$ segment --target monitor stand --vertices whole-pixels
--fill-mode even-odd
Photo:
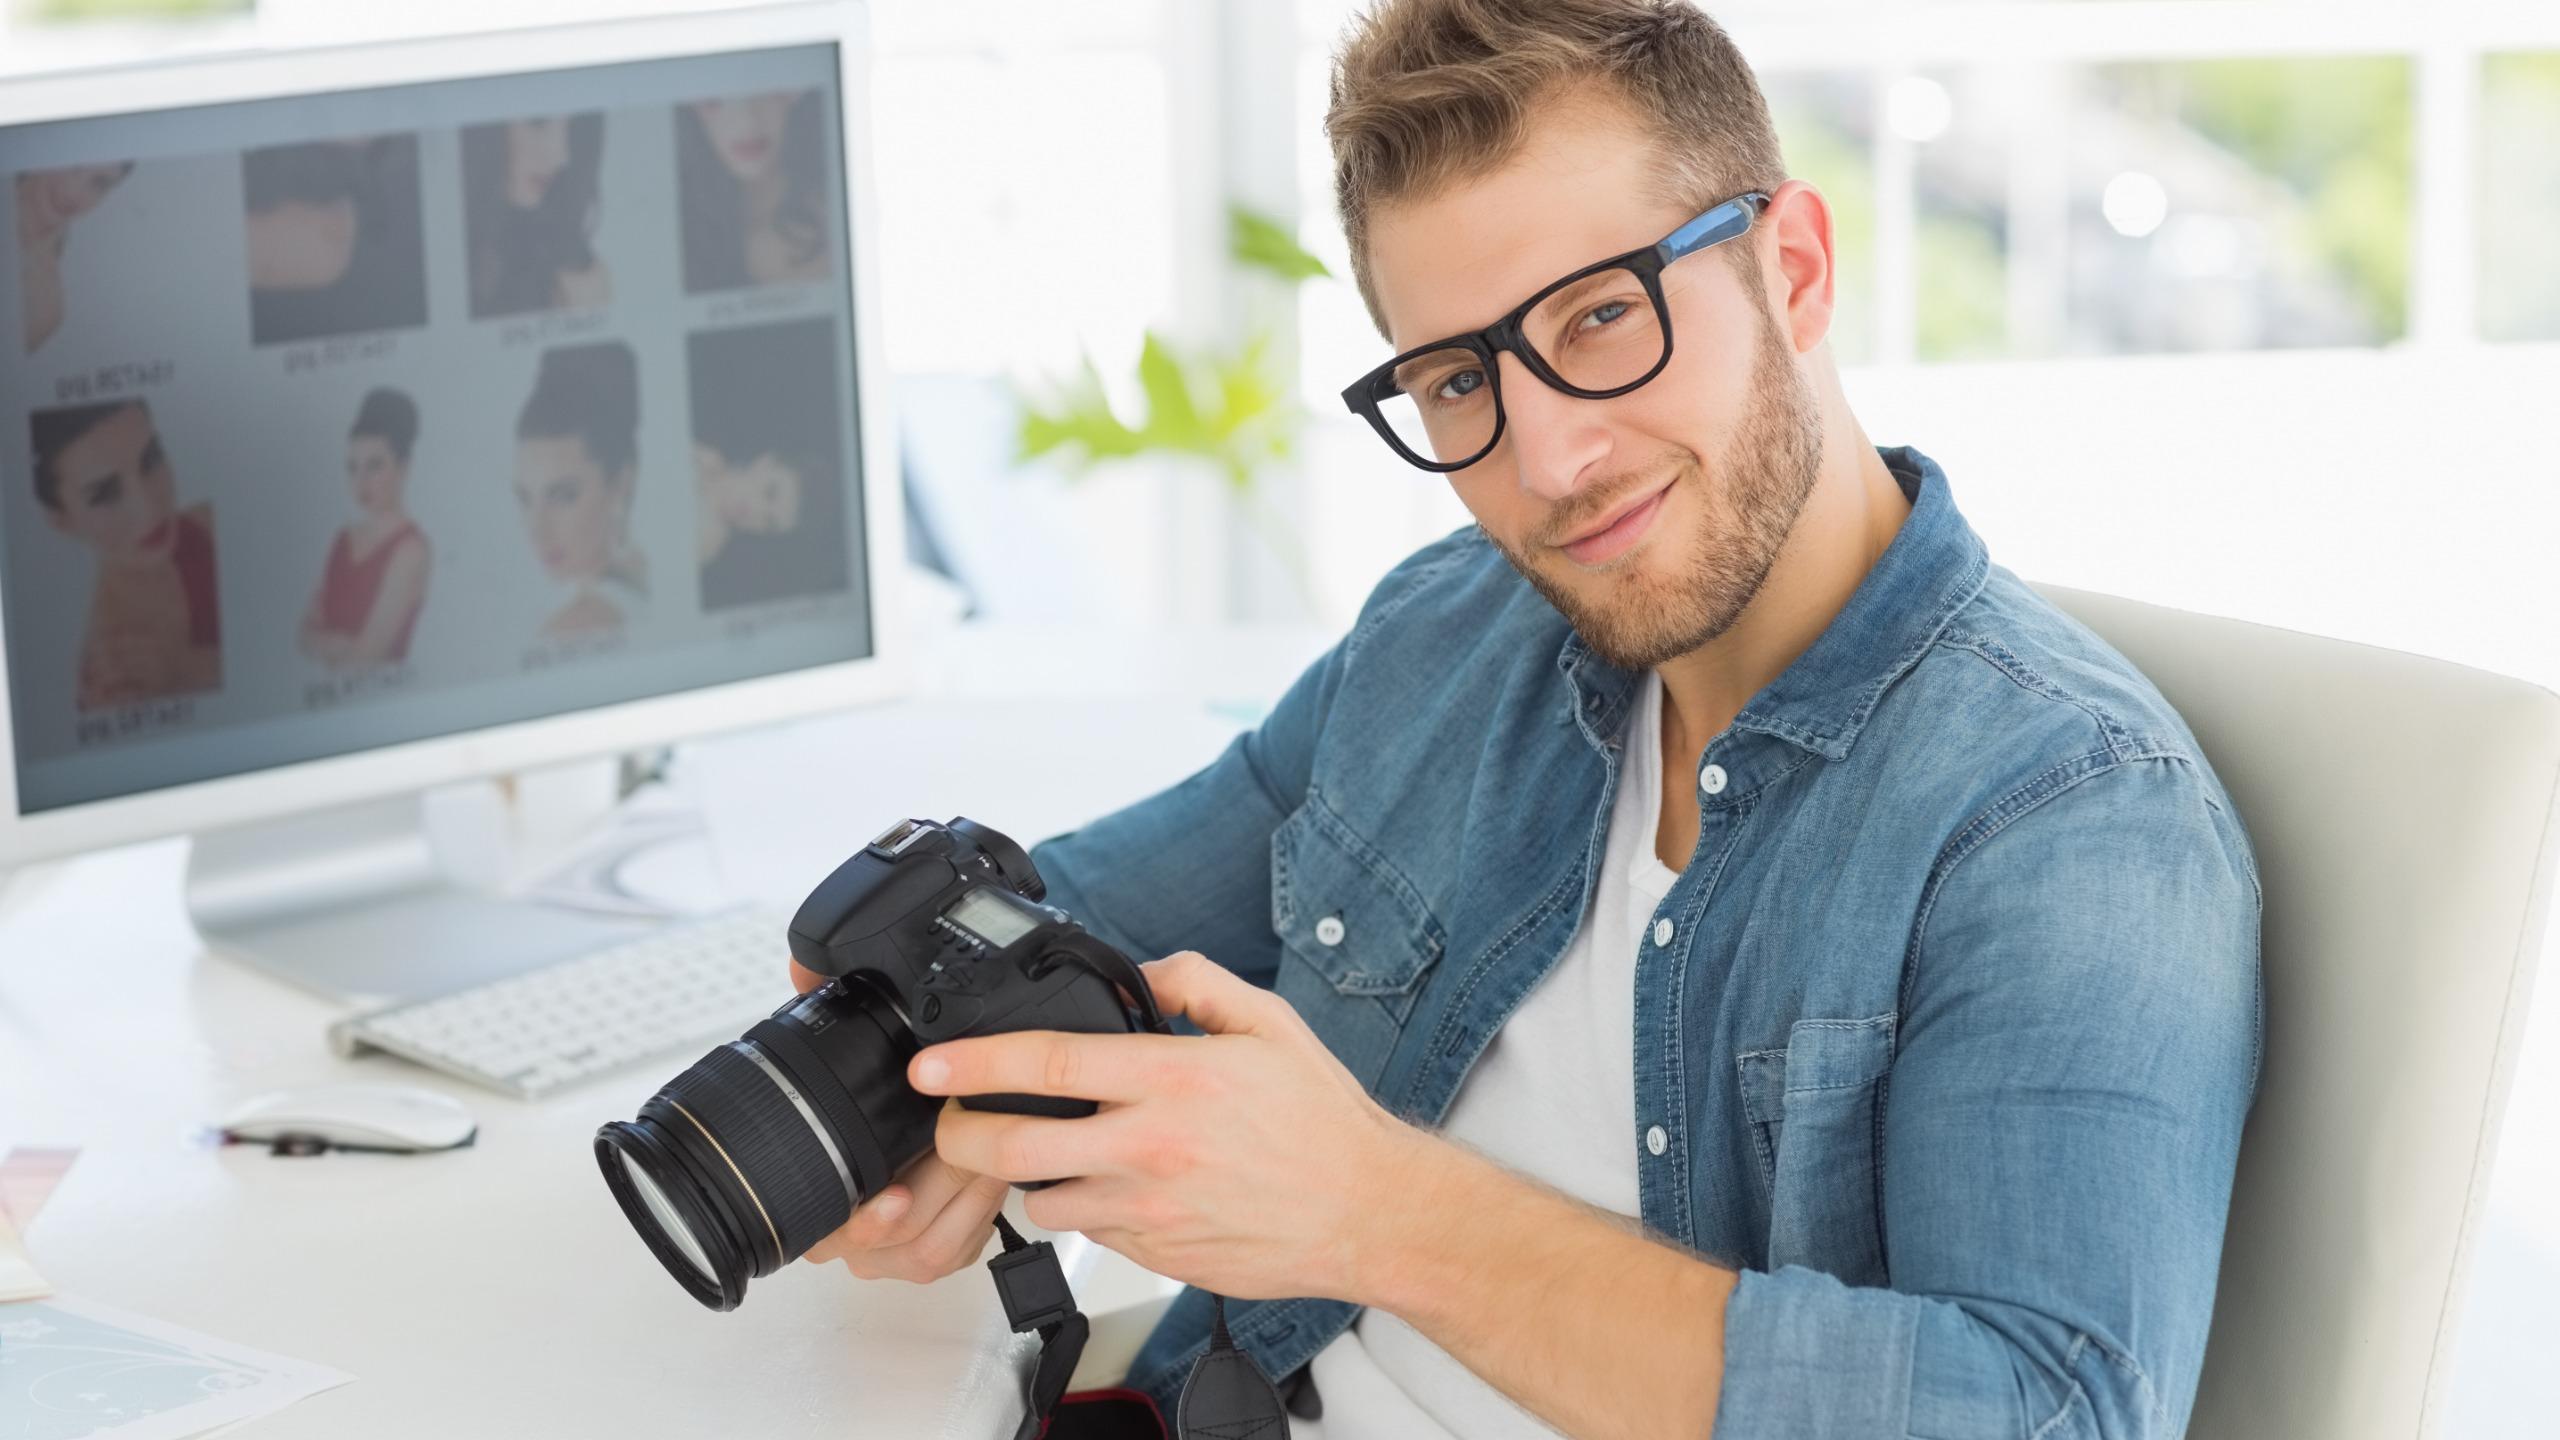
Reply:
[[[429,827],[425,795],[409,795],[199,833],[194,839],[185,883],[188,909],[208,948],[324,997],[368,1007],[455,991],[550,963],[605,943],[646,933],[648,919],[597,914],[505,896],[457,877]]]

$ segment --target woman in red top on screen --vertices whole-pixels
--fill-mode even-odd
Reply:
[[[40,411],[31,416],[36,492],[53,529],[92,548],[97,562],[78,669],[76,706],[89,710],[218,688],[221,683],[221,638],[214,533],[209,504],[176,509],[173,471],[146,403],[127,401]]]
[[[300,648],[308,658],[337,670],[349,670],[403,662],[426,598],[431,562],[430,544],[404,508],[411,453],[419,423],[415,403],[401,391],[377,388],[364,397],[349,437],[345,466],[360,515],[338,532],[300,626]]]

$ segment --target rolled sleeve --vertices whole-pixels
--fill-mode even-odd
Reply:
[[[1997,808],[1963,835],[1922,904],[1904,979],[1897,1054],[1885,1082],[1879,1201],[1889,1288],[1855,1287],[1801,1266],[1743,1274],[1728,1304],[1718,1434],[1740,1437],[2014,1437],[2146,1440],[2183,1434],[2201,1367],[2242,1124],[2255,1090],[2260,1040],[2259,889],[2245,834],[2204,775],[2180,757],[2163,754],[2114,761]]]

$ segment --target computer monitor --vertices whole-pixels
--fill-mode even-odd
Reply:
[[[420,840],[418,796],[428,787],[871,700],[901,688],[894,597],[902,523],[876,332],[862,7],[829,3],[288,52],[261,52],[11,81],[0,98],[0,525],[0,866],[154,835],[195,832],[190,901],[208,939],[327,992],[380,996],[448,988],[592,941],[582,923],[458,890]]]

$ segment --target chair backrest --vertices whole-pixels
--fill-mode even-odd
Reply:
[[[2253,842],[2265,898],[2262,945],[2267,1035],[2260,1092],[2243,1140],[2212,1329],[2189,1434],[2197,1440],[2399,1440],[2435,1434],[2448,1387],[2451,1340],[2540,946],[2560,829],[2560,697],[2538,686],[2438,660],[2041,584],[2038,590],[2133,661],[2184,716],[2239,809]]]

